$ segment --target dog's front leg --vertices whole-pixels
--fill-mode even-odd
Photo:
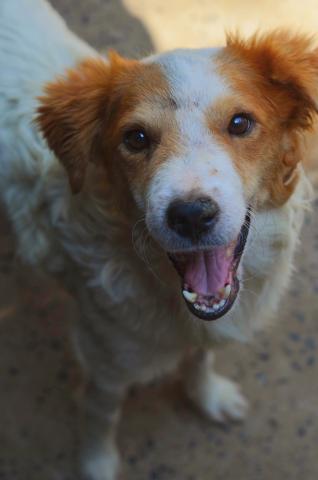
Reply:
[[[82,416],[81,427],[81,440],[79,453],[80,457],[79,461],[81,472],[80,478],[84,480],[116,480],[119,468],[119,455],[117,450],[115,437],[118,420],[120,412],[120,407],[124,394],[124,389],[120,386],[116,386],[102,385],[93,379],[88,386],[84,395],[81,407]]]
[[[248,403],[240,392],[239,386],[225,377],[218,374],[214,371],[214,356],[212,351],[209,350],[205,351],[199,351],[195,353],[191,359],[191,363],[186,370],[185,385],[187,394],[191,401],[206,415],[213,420],[219,422],[224,422],[229,419],[238,421],[243,419],[246,415],[248,407]]]

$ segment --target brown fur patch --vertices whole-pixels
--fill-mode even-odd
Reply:
[[[109,64],[101,59],[90,59],[83,62],[76,68],[68,71],[66,75],[49,84],[45,88],[45,95],[39,98],[40,104],[38,111],[37,121],[50,147],[64,165],[68,173],[73,192],[77,192],[82,188],[88,162],[92,161],[96,163],[104,162],[109,148],[113,148],[120,134],[120,123],[136,106],[148,94],[155,96],[167,88],[159,67],[152,65],[146,65],[134,60],[123,59],[115,53],[111,53],[109,57]]]
[[[312,40],[304,36],[292,36],[287,32],[277,31],[264,36],[256,35],[246,42],[236,36],[228,36],[228,44],[218,57],[218,69],[233,89],[234,94],[219,102],[215,112],[208,114],[209,127],[214,131],[222,144],[226,145],[244,182],[247,194],[253,196],[259,207],[278,206],[287,201],[297,182],[296,166],[302,159],[302,134],[310,128],[317,111],[318,77],[318,53],[313,47]],[[255,128],[247,136],[237,137],[228,134],[227,126],[232,114],[242,112],[250,113],[256,120]]]

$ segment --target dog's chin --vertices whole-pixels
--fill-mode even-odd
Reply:
[[[187,306],[192,314],[201,319],[208,321],[215,320],[225,315],[233,306],[237,298],[240,287],[240,281],[238,277],[238,269],[245,247],[250,225],[250,212],[248,210],[243,224],[237,239],[226,245],[198,248],[196,250],[168,253],[169,258],[177,271],[181,279],[181,286],[182,294]]]

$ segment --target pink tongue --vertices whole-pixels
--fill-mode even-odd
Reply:
[[[207,251],[196,252],[188,256],[187,260],[184,264],[184,282],[196,293],[209,296],[216,295],[219,290],[228,282],[230,276],[229,272],[232,260],[232,255],[227,255],[226,251],[228,247],[215,247],[213,250]]]

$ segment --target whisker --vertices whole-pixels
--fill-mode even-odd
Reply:
[[[259,294],[252,290],[243,286],[241,289],[242,293],[244,291],[252,294],[253,295],[258,298],[259,296]]]

